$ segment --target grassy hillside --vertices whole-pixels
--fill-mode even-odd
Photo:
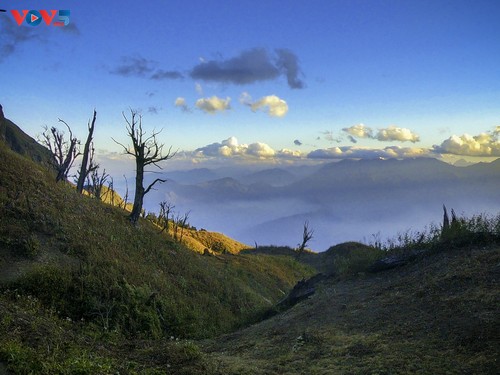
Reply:
[[[500,216],[490,218],[480,215],[467,220],[460,218],[445,230],[435,227],[426,232],[405,233],[392,240],[372,246],[352,242],[337,245],[322,253],[305,252],[299,256],[288,247],[261,247],[249,250],[219,234],[189,229],[186,234],[188,246],[211,249],[209,257],[191,250],[174,240],[149,221],[142,220],[138,228],[130,226],[126,212],[119,208],[76,193],[69,184],[55,184],[53,176],[37,164],[13,152],[0,141],[0,330],[0,373],[7,371],[14,374],[266,374],[497,374],[499,353],[500,301]],[[299,284],[314,287],[314,291],[292,303],[276,305],[300,279],[312,276],[319,271],[325,275]],[[388,259],[402,260],[399,267],[383,271],[369,266]]]
[[[299,255],[296,250],[286,246],[260,246],[255,249],[244,249],[241,254],[247,254],[260,255],[262,254],[275,256],[290,257],[304,264],[314,268],[317,272],[322,273],[328,276],[340,276],[363,271],[378,259],[384,256],[386,252],[380,249],[356,242],[347,242],[330,247],[327,251],[321,253],[317,253],[307,250]]]
[[[222,374],[291,374],[497,374],[500,349],[498,345],[500,326],[499,312],[500,291],[498,287],[500,256],[500,247],[495,245],[476,247],[443,248],[400,268],[375,274],[364,274],[340,278],[330,278],[323,282],[314,295],[286,311],[256,325],[205,343],[204,349],[210,353]]]
[[[33,339],[33,335],[44,338],[52,325],[66,327],[65,321],[80,322],[71,329],[79,337],[73,348],[76,354],[84,352],[91,358],[100,351],[93,345],[88,346],[88,339],[79,335],[85,332],[114,335],[123,340],[155,339],[208,337],[228,331],[254,320],[284,295],[300,279],[313,274],[312,270],[291,259],[266,256],[232,255],[203,256],[187,249],[164,234],[148,221],[142,221],[137,229],[130,225],[123,210],[78,194],[67,184],[55,184],[52,176],[37,164],[16,154],[0,143],[0,256],[1,312],[0,359],[17,369],[25,355],[36,366],[45,360],[51,374],[64,345],[70,345],[62,332],[59,338],[49,335],[43,339],[51,341],[48,357],[46,344]],[[33,320],[43,327],[24,326],[25,320]]]
[[[11,121],[5,118],[0,118],[0,139],[8,145],[12,150],[37,162],[48,166],[50,164],[51,156],[50,152],[48,149],[41,145],[25,133],[15,124]]]
[[[182,233],[182,244],[192,250],[204,255],[206,248],[209,254],[227,253],[238,254],[243,250],[249,248],[249,246],[228,237],[221,233],[207,231],[203,229],[198,231],[188,226],[184,228],[178,228],[177,236],[180,238]],[[128,201],[126,204],[124,199],[116,192],[106,186],[102,186],[101,197],[102,202],[115,206],[123,208],[131,213],[133,202]],[[175,239],[174,226],[170,218],[168,233]],[[154,223],[159,223],[156,214],[149,214],[145,217],[149,218]],[[84,189],[84,195],[88,193]],[[160,231],[162,226],[158,226]]]

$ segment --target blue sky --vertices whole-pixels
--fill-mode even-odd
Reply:
[[[96,147],[102,155],[121,151],[111,140],[111,136],[127,143],[122,112],[132,108],[142,111],[144,127],[149,130],[164,128],[160,140],[185,152],[185,159],[199,162],[219,160],[271,161],[328,160],[353,157],[401,157],[430,155],[452,160],[464,157],[500,157],[500,1],[306,1],[302,0],[280,1],[107,1],[103,2],[2,0],[0,7],[9,11],[0,14],[0,100],[6,115],[32,135],[40,134],[43,125],[57,125],[57,118],[63,118],[82,139],[93,108],[97,108]],[[17,25],[10,13],[12,9],[67,9],[71,10],[70,25],[63,27]]]

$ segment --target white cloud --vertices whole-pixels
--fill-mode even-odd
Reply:
[[[380,141],[394,141],[405,142],[409,141],[414,143],[419,141],[420,137],[409,129],[394,126],[390,126],[386,128],[382,128],[378,130],[377,134],[374,135],[373,129],[363,124],[359,124],[350,127],[341,129],[345,132],[349,134],[349,140],[353,143],[357,142],[354,137],[363,138],[376,139]]]
[[[301,158],[303,155],[301,151],[296,150],[284,149],[280,149],[276,154],[278,157],[283,158],[289,159],[296,158]]]
[[[382,158],[386,159],[393,158],[401,159],[405,158],[426,157],[430,156],[430,152],[428,149],[420,148],[404,148],[397,146],[392,146],[381,149],[362,148],[350,146],[346,146],[344,147],[334,147],[326,149],[320,149],[310,152],[307,156],[308,158],[317,159],[373,159]]]
[[[185,98],[181,97],[177,97],[174,103],[175,106],[180,108],[185,112],[191,112],[191,111],[189,107],[186,102]]]
[[[266,96],[255,102],[251,106],[251,110],[256,111],[262,109],[272,117],[283,117],[287,114],[288,110],[288,106],[285,100],[281,99],[275,95],[269,95],[271,96]]]
[[[283,117],[287,114],[288,110],[288,105],[285,100],[282,99],[275,95],[265,96],[258,100],[253,103],[252,98],[247,92],[243,92],[240,97],[240,103],[244,105],[248,106],[255,112],[259,110],[266,112],[269,116],[274,117]]]
[[[216,96],[211,96],[213,97],[199,99],[195,102],[196,107],[205,112],[210,114],[214,114],[218,112],[223,112],[231,108],[230,103],[231,100],[228,96],[225,100]]]
[[[194,155],[199,158],[208,157],[221,157],[225,158],[238,157],[243,159],[247,159],[251,158],[256,159],[271,159],[278,155],[281,155],[281,152],[277,152],[267,144],[259,142],[248,144],[240,144],[236,137],[231,137],[219,143],[214,143],[195,150]]]
[[[259,143],[253,143],[248,146],[247,153],[254,156],[261,158],[267,158],[274,157],[276,153],[271,147],[266,144],[258,142]]]
[[[417,142],[421,139],[417,134],[406,128],[401,128],[394,126],[390,126],[384,129],[380,129],[376,136],[379,141],[395,141],[406,142],[408,141],[413,143]]]
[[[468,134],[464,134],[460,136],[454,135],[445,140],[439,146],[435,145],[433,149],[434,152],[445,154],[452,154],[466,156],[500,156],[500,144],[499,140],[500,132],[500,126],[496,126],[494,130],[490,132],[484,132],[478,135],[473,136]]]
[[[342,130],[353,136],[360,138],[373,138],[373,130],[369,127],[368,127],[363,124],[357,124],[359,125],[355,125],[348,128],[343,128]]]

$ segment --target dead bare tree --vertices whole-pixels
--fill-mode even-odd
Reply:
[[[95,163],[94,158],[94,149],[92,141],[96,118],[96,111],[94,108],[93,114],[92,121],[89,120],[88,127],[88,134],[87,139],[84,146],[84,150],[82,156],[82,160],[78,176],[77,185],[77,192],[81,194],[83,190],[85,182],[88,176],[100,167]]]
[[[303,228],[303,232],[302,241],[297,250],[297,257],[298,257],[303,253],[306,248],[306,247],[309,242],[313,237],[314,231],[309,225],[309,221],[307,219],[304,223]]]
[[[123,176],[125,180],[126,188],[125,194],[123,200],[123,208],[125,211],[128,203],[129,194],[128,181],[126,176],[124,174]]]
[[[171,154],[171,146],[166,155],[163,155],[163,149],[164,145],[158,143],[157,136],[160,132],[153,131],[150,136],[146,136],[146,132],[142,129],[142,116],[135,111],[131,109],[131,118],[129,119],[123,114],[126,123],[126,127],[128,135],[132,141],[132,148],[127,147],[113,139],[113,141],[124,148],[126,154],[134,156],[136,163],[136,181],[133,208],[129,218],[132,224],[136,225],[138,221],[142,211],[144,196],[153,188],[155,184],[166,182],[166,179],[157,178],[150,184],[144,188],[144,173],[149,172],[144,169],[149,165],[153,165],[160,169],[162,169],[158,163],[170,159],[175,156],[175,152]]]
[[[445,205],[443,203],[443,212],[444,210],[443,219],[442,232],[443,232],[449,229],[450,225],[450,223],[447,210]]]
[[[173,236],[175,241],[179,241],[178,230],[179,232],[180,218],[180,213],[177,213],[176,217],[172,219],[173,229]]]
[[[58,119],[68,128],[69,134],[69,139],[65,139],[65,133],[54,127],[49,128],[45,125],[42,135],[41,143],[45,145],[51,152],[51,164],[54,168],[56,172],[56,182],[67,180],[68,174],[77,156],[79,156],[79,149],[78,151],[79,140],[75,137],[74,137],[70,127],[65,121]]]
[[[188,220],[190,213],[190,211],[189,211],[184,214],[185,215],[181,218],[180,223],[181,231],[180,235],[179,242],[182,243],[183,236],[184,234],[184,230],[187,229]]]
[[[108,182],[108,192],[110,192],[111,196],[110,200],[110,204],[113,206],[115,206],[115,199],[114,182],[113,177],[110,176],[110,180]]]
[[[173,224],[173,230],[174,240],[179,242],[180,243],[181,243],[183,238],[185,228],[186,230],[188,225],[188,219],[190,214],[190,210],[183,215],[182,217],[180,213],[177,213],[176,217],[172,220]]]
[[[170,203],[166,201],[162,201],[161,203],[160,201],[160,209],[158,219],[158,221],[162,229],[160,233],[164,231],[168,231],[170,216],[171,213],[173,213],[173,209],[175,206]]]
[[[89,192],[94,197],[99,200],[103,200],[103,195],[102,191],[105,184],[109,178],[109,174],[107,174],[105,168],[100,174],[98,169],[94,169],[88,178]],[[110,190],[106,191],[106,195],[108,194]]]

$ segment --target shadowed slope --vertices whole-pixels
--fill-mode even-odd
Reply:
[[[498,285],[500,254],[498,245],[484,248],[465,248],[437,253],[401,268],[373,275],[343,279],[327,279],[311,297],[273,318],[206,344],[206,348],[219,363],[223,373],[246,374],[406,374],[410,373],[421,374],[452,373],[457,374],[496,374],[499,354],[498,335],[500,327],[498,302],[500,298]]]

